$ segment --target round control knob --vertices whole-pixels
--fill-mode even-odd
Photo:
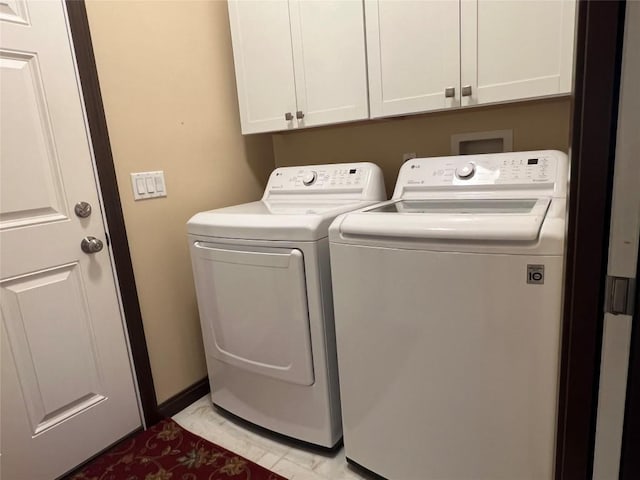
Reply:
[[[455,173],[458,178],[463,179],[468,179],[472,177],[474,175],[475,171],[475,166],[476,165],[471,162],[469,162],[464,165],[457,168],[456,167]]]
[[[303,184],[307,186],[312,185],[315,181],[317,177],[317,173],[315,171],[311,171],[306,173],[305,173],[303,177],[302,178]]]

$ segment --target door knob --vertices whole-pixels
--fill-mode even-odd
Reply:
[[[90,204],[86,202],[82,201],[76,204],[74,208],[75,213],[78,217],[82,218],[86,218],[90,216],[92,212],[92,208]]]
[[[291,121],[293,118],[293,116],[291,112],[286,112],[285,115],[285,120],[287,121]]]
[[[103,249],[103,242],[95,237],[91,236],[87,236],[82,240],[81,244],[81,248],[84,253],[89,254],[93,254],[99,252]]]
[[[448,98],[453,98],[455,95],[455,87],[448,87],[446,88],[445,89],[445,97]]]
[[[300,110],[299,109],[296,113],[296,118],[299,119],[303,119],[304,117],[304,113]]]
[[[462,96],[471,96],[472,94],[472,88],[469,84],[468,86],[463,86],[461,90]]]

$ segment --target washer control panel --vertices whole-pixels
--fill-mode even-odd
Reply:
[[[555,178],[556,163],[555,158],[543,155],[531,156],[520,156],[478,155],[471,159],[464,157],[441,157],[418,159],[412,159],[402,167],[399,179],[409,185],[423,185],[492,184],[529,184],[554,182]]]
[[[394,198],[404,190],[440,189],[445,188],[457,189],[469,187],[479,187],[501,185],[501,189],[512,187],[516,189],[550,189],[565,188],[568,168],[567,156],[563,153],[555,151],[535,151],[531,152],[512,152],[496,154],[419,158],[409,160],[401,167],[394,194]]]

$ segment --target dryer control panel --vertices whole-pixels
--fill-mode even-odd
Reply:
[[[486,187],[504,189],[549,190],[549,192],[564,193],[566,189],[566,181],[568,165],[565,153],[556,151],[531,151],[527,152],[512,152],[496,154],[419,158],[409,160],[401,167],[393,198],[400,198],[406,190],[482,190]]]
[[[362,167],[346,168],[329,168],[317,166],[311,167],[300,167],[283,169],[279,169],[272,174],[273,178],[270,181],[270,189],[297,189],[306,190],[310,187],[328,189],[332,188],[355,187],[361,188],[368,177],[368,169]]]
[[[384,190],[384,184],[381,170],[376,164],[365,162],[360,163],[321,165],[316,165],[293,167],[280,167],[272,172],[265,193],[265,197],[271,194],[319,194],[323,195],[332,194],[353,194],[365,199],[372,195]]]

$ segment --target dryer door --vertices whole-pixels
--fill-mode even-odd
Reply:
[[[303,254],[300,250],[289,248],[243,247],[197,241],[192,243],[192,253],[198,302],[206,349],[217,359],[240,368],[300,385],[310,385],[314,382]],[[207,342],[207,336],[214,341]]]

